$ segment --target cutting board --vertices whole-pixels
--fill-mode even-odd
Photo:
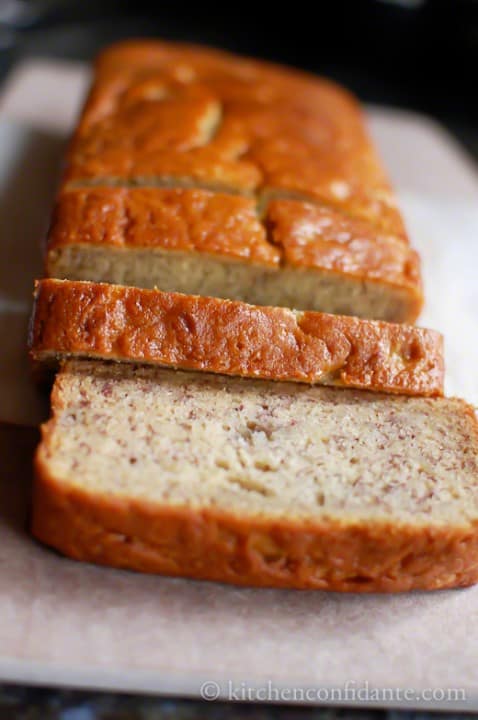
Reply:
[[[88,72],[82,65],[35,60],[16,67],[0,96],[0,338],[0,420],[18,425],[0,425],[0,679],[18,682],[89,687],[163,694],[306,703],[478,710],[478,589],[388,596],[240,589],[215,584],[140,575],[75,563],[41,547],[26,533],[31,477],[31,460],[38,433],[33,426],[48,414],[47,399],[35,390],[29,378],[24,345],[33,278],[41,272],[41,248],[64,146],[88,83]],[[399,111],[369,108],[370,128],[397,187],[413,242],[423,256],[427,302],[421,321],[443,331],[446,337],[447,390],[478,404],[478,282],[478,179],[473,165],[446,132],[429,119]]]

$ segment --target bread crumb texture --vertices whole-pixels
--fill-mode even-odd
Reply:
[[[443,587],[473,583],[478,573],[478,448],[476,419],[471,408],[460,400],[437,398],[409,398],[329,388],[222,377],[133,366],[123,366],[86,362],[69,362],[57,378],[53,396],[53,418],[44,429],[44,438],[38,453],[33,528],[39,538],[74,557],[141,570],[228,581],[241,584],[325,588],[341,590],[394,590]]]

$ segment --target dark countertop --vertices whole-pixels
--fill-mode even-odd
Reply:
[[[198,701],[77,691],[61,691],[52,689],[26,688],[18,686],[0,685],[0,720],[274,720],[431,720],[431,713],[338,708],[313,708],[251,704],[209,703]],[[465,714],[440,713],[439,720],[465,720],[474,716]]]
[[[354,91],[363,101],[409,109],[432,116],[443,124],[478,158],[478,106],[475,89],[478,64],[478,3],[474,0],[354,0],[337,0],[319,3],[316,16],[312,16],[310,4],[295,0],[293,13],[273,6],[268,10],[243,0],[240,4],[227,3],[219,7],[204,0],[200,5],[176,8],[173,3],[151,3],[146,0],[95,0],[94,4],[73,0],[0,0],[0,83],[10,67],[21,58],[35,56],[90,60],[102,46],[123,38],[148,36],[208,44],[293,65],[334,78]],[[8,19],[2,21],[2,6],[24,9],[3,14]]]

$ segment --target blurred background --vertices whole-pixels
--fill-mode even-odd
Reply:
[[[268,3],[232,2],[215,3],[151,2],[139,0],[0,0],[0,83],[14,62],[27,56],[37,56],[89,60],[101,46],[120,38],[149,36],[205,43],[290,64],[333,77],[356,92],[362,100],[424,112],[441,121],[478,159],[478,106],[476,99],[478,80],[478,0],[323,0]]]

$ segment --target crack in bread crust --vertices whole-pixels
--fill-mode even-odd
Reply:
[[[88,268],[89,276],[75,276],[73,267],[59,267],[61,256],[69,248],[83,249],[142,249],[202,253],[232,262],[242,261],[266,268],[287,268],[298,271],[334,273],[355,282],[376,283],[403,294],[404,307],[398,317],[375,315],[379,318],[403,320],[415,318],[421,305],[421,288],[418,256],[406,242],[383,233],[371,231],[369,223],[349,218],[339,211],[287,197],[265,196],[267,204],[259,209],[254,198],[194,188],[127,188],[99,186],[62,191],[54,211],[49,237],[47,260],[47,274],[51,276],[112,282],[123,282],[111,275],[98,275],[94,265]],[[201,291],[186,276],[176,289],[194,294]],[[262,304],[288,304],[266,297],[257,300],[246,293],[239,299]],[[296,293],[299,301],[290,300],[290,306],[308,308],[300,299],[302,291],[301,280],[298,274]],[[223,296],[229,288],[211,285],[208,294]],[[309,309],[340,312],[340,303],[335,307],[321,307],[313,303]],[[131,284],[140,285],[140,281],[133,278]],[[355,314],[362,314],[358,307]]]
[[[216,182],[199,181],[191,177],[172,176],[150,177],[133,177],[126,179],[119,177],[111,176],[99,177],[81,178],[63,183],[62,188],[62,192],[67,192],[71,190],[84,190],[90,188],[122,188],[126,189],[143,188],[153,188],[169,190],[180,190],[184,189],[195,190],[202,190],[230,195],[234,196],[238,195],[257,199],[259,196],[252,192],[240,188],[236,188]]]

